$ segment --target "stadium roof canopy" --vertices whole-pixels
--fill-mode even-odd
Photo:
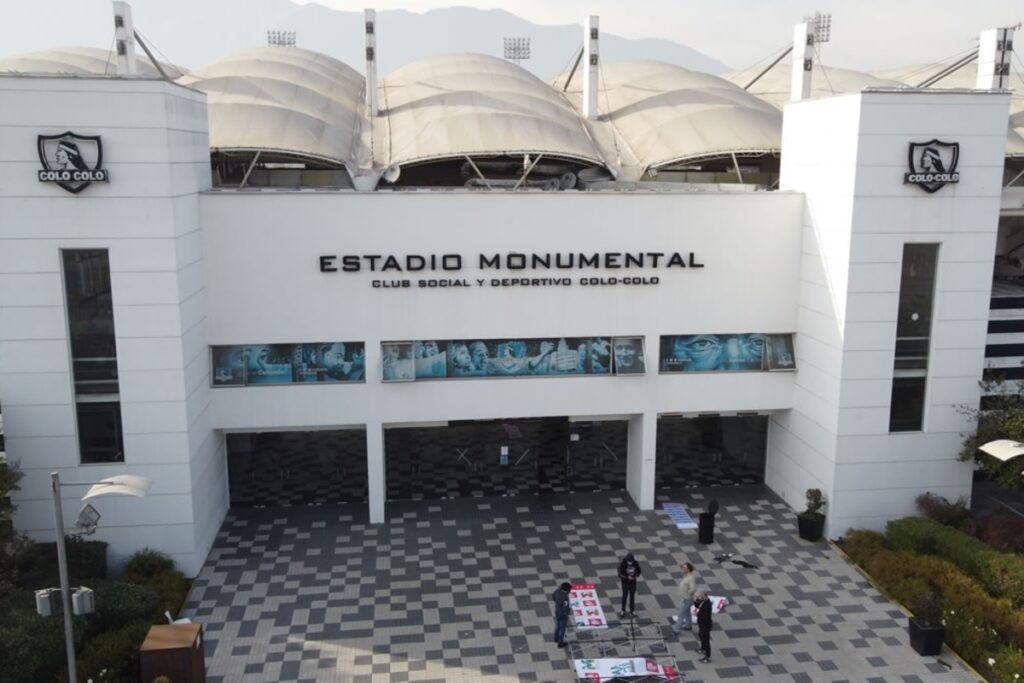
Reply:
[[[345,166],[351,173],[369,159],[364,93],[365,81],[362,75],[338,60],[316,52],[297,48],[263,47],[235,52],[186,75],[178,83],[203,91],[208,97],[210,144],[212,149],[222,151],[247,151],[260,150],[300,156]]]
[[[623,157],[628,153],[641,172],[684,162],[736,154],[762,154],[779,152],[781,145],[782,116],[781,112],[722,78],[658,61],[637,61],[602,65],[601,69],[602,87],[595,126],[610,125],[615,149],[605,149],[606,156],[618,160],[618,165],[629,165]],[[577,73],[566,90],[576,108],[581,107],[582,79]],[[552,81],[552,88],[561,91],[569,74],[563,74]],[[596,135],[607,146],[610,135]]]
[[[945,66],[941,64],[921,65],[889,70],[873,74],[819,65],[815,66],[811,97],[826,97],[838,94],[860,92],[869,88],[889,88],[916,87],[929,76],[938,73]],[[749,91],[780,109],[790,100],[791,86],[791,65],[788,60],[784,60],[771,69],[752,86]],[[1010,156],[1024,156],[1024,92],[1018,91],[1012,94],[1006,154]],[[976,66],[971,64],[946,77],[931,87],[935,89],[974,89],[976,79]],[[725,78],[742,87],[748,84],[759,72],[760,68],[752,68],[727,74]]]
[[[28,74],[45,74],[65,76],[113,76],[117,74],[117,62],[115,52],[96,48],[76,46],[55,48],[17,55],[0,59],[0,73],[9,72]],[[137,59],[139,75],[148,78],[160,78],[160,74],[147,57],[140,52]],[[186,73],[183,68],[161,61],[161,66],[170,78],[176,78]]]
[[[359,72],[331,57],[301,48],[263,47],[236,52],[178,78],[177,82],[208,94],[211,149],[223,152],[264,153],[309,159],[346,168],[350,175],[396,166],[465,157],[541,154],[607,168],[620,178],[638,178],[646,171],[708,158],[776,153],[781,147],[781,107],[789,99],[790,65],[784,62],[771,69],[747,92],[742,89],[757,73],[756,68],[732,74],[725,79],[654,61],[602,64],[598,118],[589,121],[580,114],[581,75],[578,71],[563,94],[566,73],[546,84],[510,61],[476,54],[438,55],[409,64],[379,81],[378,89],[379,117],[366,116],[365,80]],[[113,53],[99,49],[75,47],[47,50],[0,59],[0,73],[111,76],[116,72]],[[888,78],[853,71],[819,66],[814,75],[813,97],[881,87],[902,87],[920,76],[913,68],[885,73]],[[1013,97],[1007,154],[1024,156],[1024,93]],[[941,82],[945,87],[972,87],[972,69],[966,68]],[[138,60],[141,78],[158,78],[158,71],[141,53]],[[183,71],[169,66],[164,69],[172,76]]]
[[[604,165],[601,155],[575,111],[559,93],[524,69],[506,60],[479,54],[447,54],[416,61],[392,73],[381,82],[379,90],[380,113],[386,120],[386,130],[376,137],[383,142],[377,146],[378,155],[388,166],[470,155],[546,154]]]

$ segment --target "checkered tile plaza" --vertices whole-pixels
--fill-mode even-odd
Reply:
[[[209,681],[384,682],[575,681],[571,656],[646,656],[677,663],[687,682],[737,680],[819,682],[928,683],[978,680],[947,649],[937,658],[921,658],[908,646],[905,616],[825,542],[809,543],[797,538],[793,512],[764,486],[660,490],[657,511],[639,511],[624,491],[389,503],[387,524],[367,525],[363,504],[233,510],[225,520],[214,547],[191,592],[185,614],[204,625]],[[666,619],[676,611],[680,562],[688,560],[697,565],[698,583],[733,603],[715,619],[711,664],[698,663],[696,632],[673,636]],[[596,583],[611,625],[605,632],[570,630],[565,650],[554,645],[551,594],[562,580]],[[721,502],[713,545],[699,545],[696,531],[679,531],[660,505],[680,501],[695,515],[713,498]],[[616,567],[624,552],[633,551],[643,566],[635,621],[619,619]],[[748,568],[715,557],[727,553],[758,567]]]

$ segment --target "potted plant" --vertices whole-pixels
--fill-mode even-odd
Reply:
[[[800,538],[810,541],[818,541],[823,535],[825,516],[820,510],[825,504],[825,499],[820,489],[812,488],[806,491],[806,510],[798,514],[798,526]]]
[[[920,592],[915,595],[911,606],[915,616],[909,617],[908,624],[909,636],[911,647],[922,656],[935,656],[940,654],[944,640],[945,627],[942,618],[943,614],[941,600],[934,590],[929,589]]]

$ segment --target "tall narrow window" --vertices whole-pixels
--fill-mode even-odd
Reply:
[[[81,463],[120,462],[124,460],[116,350],[108,252],[104,250],[63,250],[62,254],[80,454]]]
[[[938,244],[904,244],[900,290],[889,428],[890,432],[921,431],[923,424],[933,307]]]

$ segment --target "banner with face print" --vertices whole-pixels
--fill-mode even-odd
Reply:
[[[266,385],[278,385],[302,383],[330,383],[365,382],[364,342],[317,342],[300,344],[262,344],[219,346],[211,347],[211,381],[213,387]]]
[[[468,378],[475,377],[512,377],[610,374],[612,365],[612,344],[607,337],[563,337],[559,338],[422,340],[411,342],[382,342],[382,353],[387,381],[395,381]]]
[[[795,370],[795,357],[792,352],[792,334],[731,333],[727,334],[706,334],[668,335],[660,337],[660,373],[753,371],[778,370]],[[771,344],[778,354],[774,359],[768,349]]]

